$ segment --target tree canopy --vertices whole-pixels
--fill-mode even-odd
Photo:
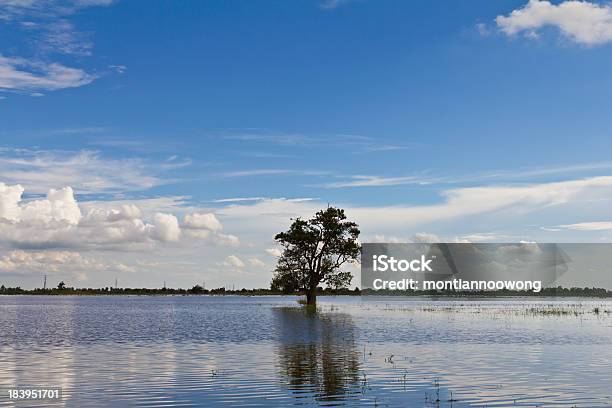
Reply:
[[[306,294],[307,304],[312,305],[316,304],[316,292],[318,284],[323,283],[330,287],[337,288],[348,286],[351,282],[352,276],[350,272],[341,270],[342,266],[348,263],[357,262],[360,254],[360,246],[357,240],[360,233],[358,226],[355,222],[348,221],[343,209],[328,207],[327,209],[318,211],[313,218],[306,220],[300,218],[294,219],[289,229],[276,235],[275,239],[283,248],[283,252],[279,258],[271,286],[274,290],[281,290],[287,293],[300,291]]]

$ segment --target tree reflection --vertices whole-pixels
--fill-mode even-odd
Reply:
[[[298,308],[279,308],[275,310],[279,323],[280,330],[279,353],[281,375],[286,378],[289,389],[293,391],[296,397],[306,397],[313,396],[318,399],[333,401],[343,401],[359,390],[359,355],[355,343],[355,328],[350,316],[342,313],[318,313]]]

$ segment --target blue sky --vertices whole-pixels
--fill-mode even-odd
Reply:
[[[165,279],[180,287],[205,279],[216,286],[232,282],[249,286],[267,286],[274,264],[272,235],[286,226],[291,216],[306,215],[328,203],[345,206],[362,225],[364,240],[407,240],[431,238],[480,241],[607,241],[612,224],[609,204],[612,172],[609,103],[612,86],[612,7],[597,2],[495,1],[450,2],[374,0],[284,1],[191,1],[177,2],[116,0],[11,0],[0,3],[0,181],[6,186],[0,216],[12,225],[0,240],[0,280],[35,285],[48,258],[57,263],[57,278],[99,286],[119,275],[126,284],[155,286]],[[46,191],[67,186],[73,190],[51,204]],[[119,215],[111,213],[132,204],[140,210]],[[18,202],[9,187],[18,185],[24,190]],[[206,214],[199,224],[184,218],[191,214]],[[81,215],[69,214],[72,195]],[[37,234],[40,222],[61,224],[44,227],[47,234]],[[175,217],[175,221],[154,217],[159,212]],[[24,238],[25,231],[41,238],[34,241]],[[80,236],[78,244],[65,236]],[[142,222],[138,233],[129,229]]]

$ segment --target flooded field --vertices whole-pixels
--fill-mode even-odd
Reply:
[[[556,406],[601,407],[612,406],[612,301],[593,299],[464,299],[323,297],[316,314],[304,311],[292,297],[58,297],[0,296],[0,390],[0,406],[34,406],[30,403],[9,401],[5,390],[12,387],[61,387],[63,394],[61,400],[40,402],[40,406],[86,407],[91,406],[299,406],[460,407]]]

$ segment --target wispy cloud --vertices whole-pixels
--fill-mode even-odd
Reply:
[[[482,182],[520,182],[527,179],[532,180],[539,177],[544,178],[549,176],[590,174],[612,169],[612,162],[595,162],[558,166],[504,170],[485,171],[477,174],[468,174],[448,176],[438,176],[424,172],[416,174],[391,176],[367,175],[335,176],[341,180],[312,185],[316,187],[329,188],[381,187],[403,185],[425,186],[435,184],[464,184]]]
[[[284,147],[295,147],[320,148],[341,147],[352,153],[367,153],[379,151],[387,151],[411,149],[418,147],[420,145],[413,143],[396,143],[390,142],[384,138],[376,138],[362,135],[342,134],[316,135],[307,135],[292,133],[286,133],[244,132],[240,133],[235,131],[228,134],[223,134],[220,136],[227,140],[236,140],[246,142],[277,145]]]
[[[159,166],[163,169],[177,169],[186,167],[190,166],[193,162],[190,158],[182,158],[177,155],[173,155],[166,159],[166,161]]]
[[[22,58],[10,58],[0,55],[0,90],[5,90],[21,92],[29,92],[52,91],[61,89],[78,87],[91,83],[96,77],[91,75],[80,69],[72,68],[56,63],[46,63],[38,61],[27,60]]]
[[[84,8],[95,6],[107,6],[112,4],[115,0],[3,0],[0,4],[0,15],[4,20],[24,18],[24,16],[41,17],[39,18],[66,15],[72,14]]]
[[[218,203],[232,203],[251,202],[255,202],[269,200],[280,200],[290,202],[299,202],[312,201],[316,198],[288,198],[282,197],[278,198],[266,197],[237,197],[235,198],[227,198],[214,200],[213,202]]]
[[[229,177],[246,177],[257,176],[276,175],[291,174],[295,172],[293,170],[283,169],[254,169],[252,170],[233,171],[229,172],[221,173],[222,176]]]
[[[600,221],[598,222],[587,222],[570,224],[560,225],[559,224],[558,228],[565,229],[580,231],[597,231],[612,230],[612,221]]]
[[[331,10],[335,9],[341,6],[356,1],[354,0],[324,0],[320,5],[321,9]]]
[[[82,56],[88,56],[92,54],[93,44],[88,38],[86,34],[76,31],[73,24],[69,21],[65,19],[59,19],[43,25],[36,24],[32,25],[24,25],[31,31],[35,30],[39,31],[38,49],[47,54],[58,53],[69,55]]]
[[[522,185],[487,185],[444,190],[441,194],[441,200],[429,204],[415,205],[403,204],[383,206],[358,206],[347,204],[342,205],[361,226],[364,233],[373,234],[403,233],[424,226],[430,228],[435,225],[461,222],[464,227],[475,228],[471,223],[465,224],[466,220],[475,217],[482,223],[487,222],[486,229],[503,232],[487,234],[474,234],[463,236],[474,240],[493,239],[502,233],[508,234],[507,222],[517,223],[519,219],[525,220],[525,214],[534,213],[535,218],[537,212],[551,207],[574,206],[569,208],[579,208],[587,203],[591,203],[599,197],[608,197],[612,191],[612,176],[604,176],[545,183]],[[286,223],[286,216],[294,217],[308,215],[320,208],[323,203],[316,201],[297,202],[282,200],[261,200],[251,203],[234,203],[219,209],[219,213],[229,222],[247,225],[255,231],[265,231],[270,237],[275,229],[282,228]],[[505,216],[495,216],[495,214],[505,214]]]
[[[485,23],[480,22],[475,25],[475,26],[480,36],[485,37],[490,35],[491,33],[488,27]]]
[[[20,30],[28,41],[13,48],[12,55],[0,55],[0,90],[39,96],[45,92],[84,86],[95,80],[99,76],[78,68],[68,66],[55,60],[54,54],[81,57],[91,55],[93,44],[87,35],[78,31],[68,17],[87,7],[111,5],[112,0],[6,0],[0,2],[0,24],[11,26],[11,30]]]
[[[72,185],[82,194],[90,193],[95,194],[143,190],[165,183],[155,170],[158,166],[139,158],[117,159],[106,157],[95,151],[73,151],[14,149],[0,150],[0,173],[3,181],[11,183],[20,183],[25,185],[30,192],[42,193],[58,186]]]
[[[266,199],[266,197],[237,197],[235,198],[227,198],[214,200],[214,202],[219,203],[231,203],[246,202],[250,202],[261,201]]]
[[[252,177],[259,176],[282,175],[290,175],[313,176],[321,176],[328,175],[331,173],[317,170],[302,170],[280,169],[248,169],[250,170],[231,171],[229,172],[219,173],[220,176],[227,177]]]
[[[585,1],[568,0],[555,4],[545,0],[530,0],[526,5],[513,11],[507,16],[499,15],[495,21],[502,32],[510,36],[522,33],[529,38],[538,38],[539,30],[545,27],[556,27],[564,37],[576,43],[588,46],[601,45],[612,41],[612,7],[608,4],[601,4]]]
[[[350,180],[325,183],[317,185],[317,186],[325,188],[337,188],[360,187],[373,187],[390,186],[411,184],[418,185],[424,185],[431,184],[434,180],[428,180],[418,176],[390,177],[384,177],[361,175],[357,175],[355,176],[351,176]]]

